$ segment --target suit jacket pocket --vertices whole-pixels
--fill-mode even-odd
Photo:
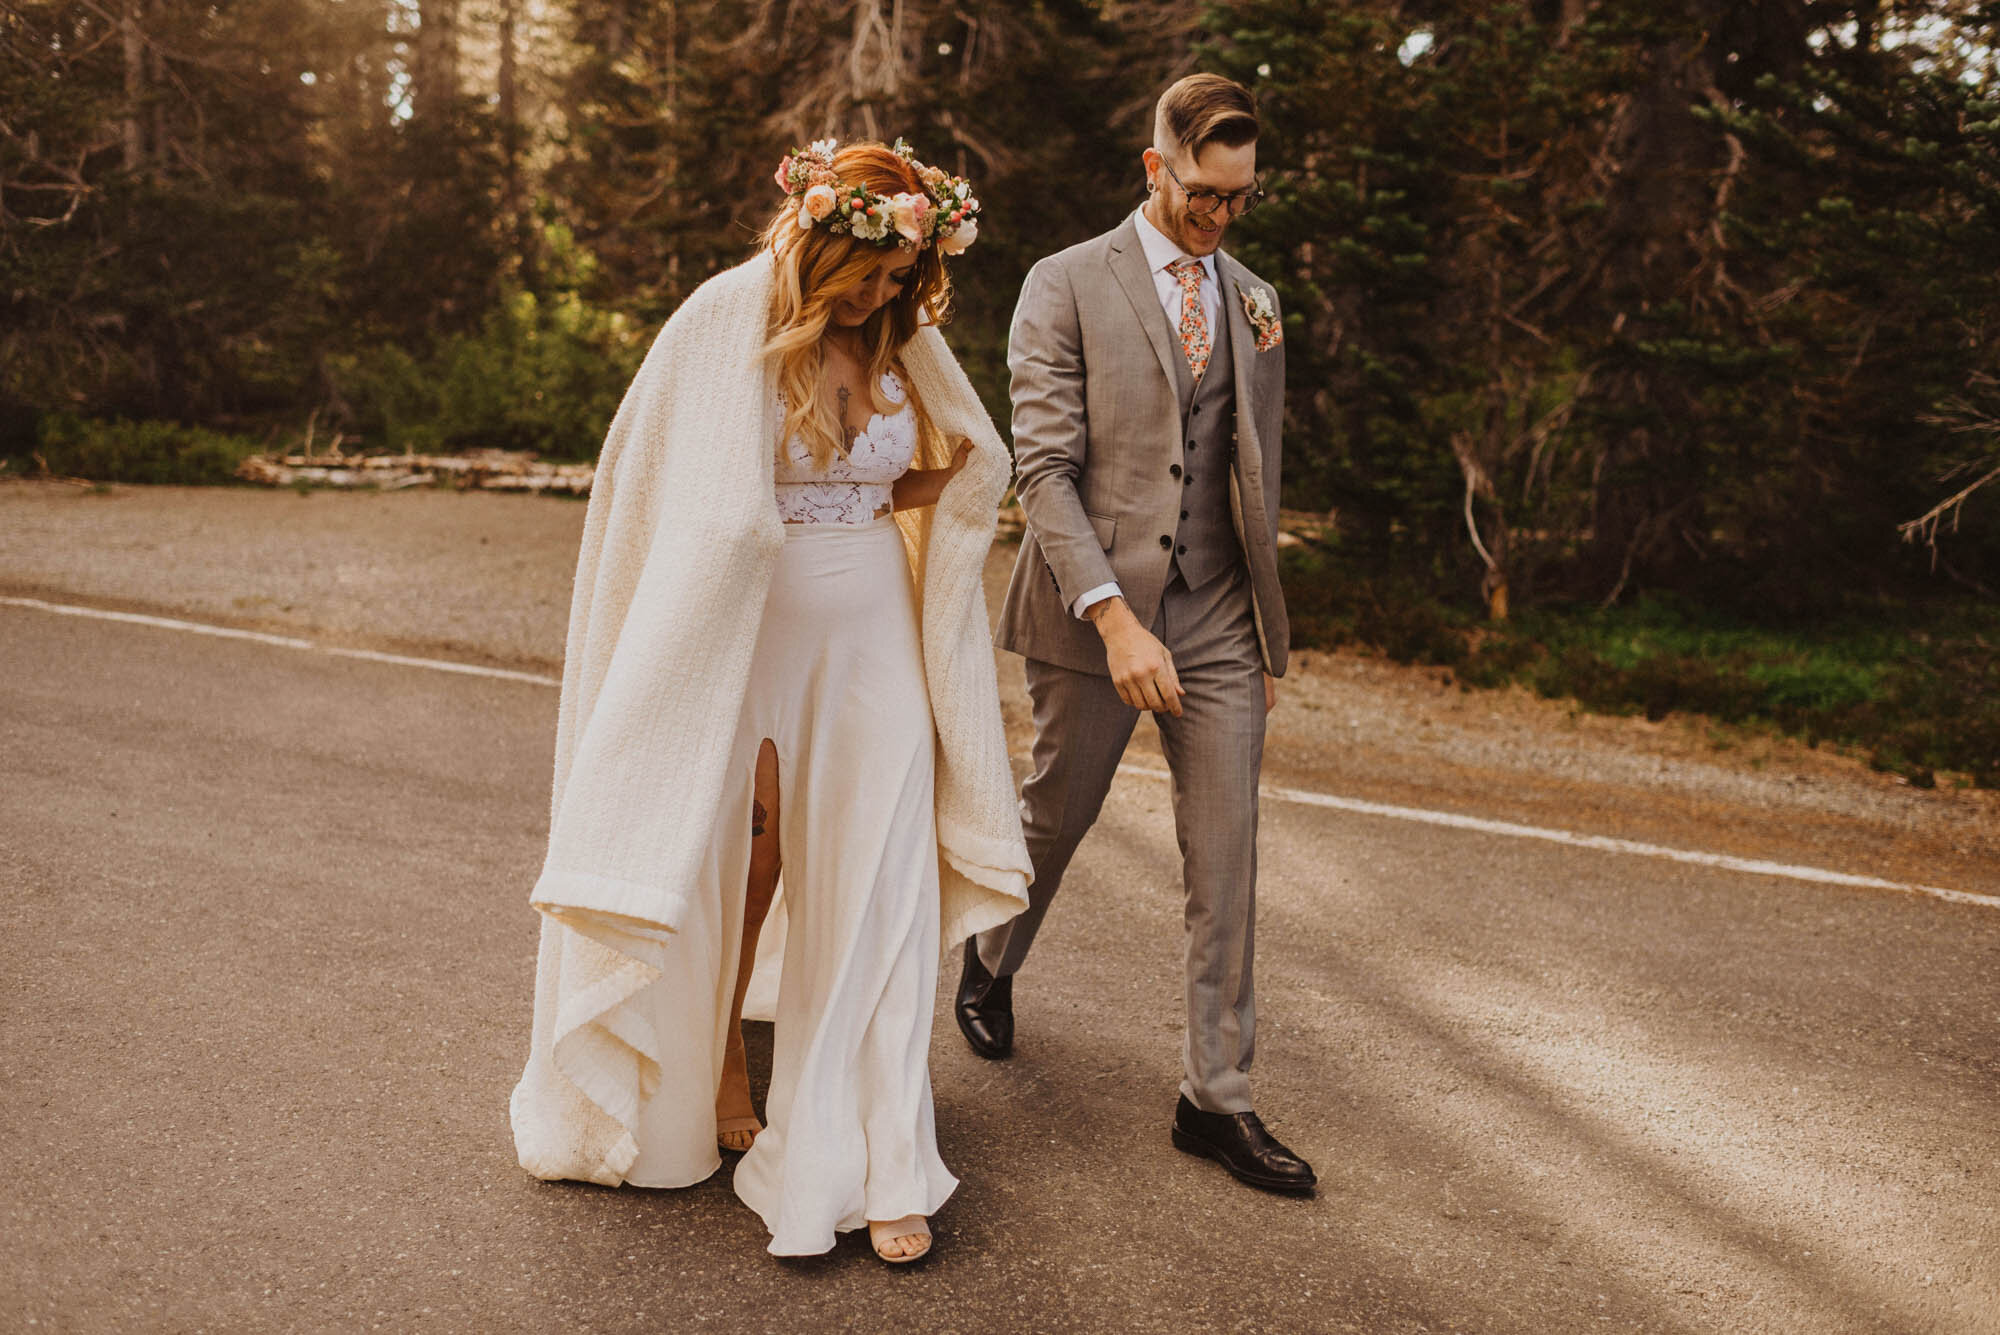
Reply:
[[[1113,544],[1117,522],[1115,518],[1085,512],[1086,517],[1092,526],[1103,548],[1108,552]]]

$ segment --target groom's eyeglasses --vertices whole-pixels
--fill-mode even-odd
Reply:
[[[1188,212],[1196,216],[1205,217],[1210,216],[1226,205],[1232,217],[1249,212],[1265,199],[1265,194],[1257,184],[1248,190],[1224,194],[1209,190],[1189,190],[1162,156],[1161,164],[1184,195]]]

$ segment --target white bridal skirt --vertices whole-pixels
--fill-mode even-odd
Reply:
[[[666,943],[664,975],[636,997],[659,1035],[661,1080],[639,1111],[639,1153],[625,1180],[639,1186],[683,1186],[707,1177],[718,1167],[714,1107],[741,939],[755,763],[763,739],[774,742],[778,765],[782,888],[762,932],[746,1015],[775,1019],[773,1068],[762,1131],[734,1171],[735,1192],[766,1222],[774,1255],[818,1254],[834,1246],[836,1232],[939,1209],[958,1183],[937,1155],[928,1064],[939,956],[939,891],[933,796],[933,728],[921,658],[916,602],[900,529],[887,516],[864,525],[786,525],[787,540],[767,597],[709,871],[715,892],[697,895],[682,929]]]

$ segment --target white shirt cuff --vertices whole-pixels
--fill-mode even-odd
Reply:
[[[1097,586],[1080,595],[1075,601],[1072,609],[1075,616],[1081,620],[1089,607],[1108,598],[1123,595],[1119,586],[1115,581]]]

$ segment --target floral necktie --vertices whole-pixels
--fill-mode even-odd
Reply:
[[[1204,271],[1198,259],[1185,258],[1171,262],[1166,268],[1182,288],[1181,313],[1179,323],[1179,336],[1194,379],[1198,382],[1204,373],[1211,353],[1211,334],[1200,297],[1200,283]]]

